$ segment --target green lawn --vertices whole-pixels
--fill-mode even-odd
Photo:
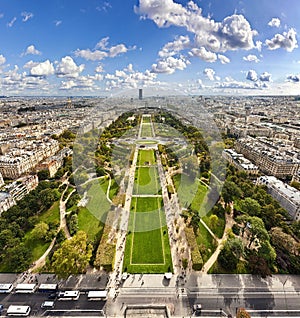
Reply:
[[[60,214],[59,205],[59,201],[55,201],[52,206],[46,211],[39,216],[39,221],[37,222],[43,222],[47,223],[52,222],[60,222]]]
[[[154,167],[142,167],[136,168],[135,176],[135,180],[133,193],[136,194],[147,194],[151,195],[155,194],[159,194],[161,188],[158,174],[157,167],[153,166]]]
[[[141,136],[142,138],[145,137],[153,137],[152,130],[150,122],[149,124],[142,124]]]
[[[129,222],[129,230],[126,241],[124,262],[124,266],[123,270],[132,273],[163,273],[167,271],[172,271],[172,264],[171,255],[165,218],[165,213],[161,210],[162,204],[162,198],[144,197],[133,197]]]
[[[199,224],[199,228],[196,235],[196,239],[199,249],[199,251],[203,259],[204,263],[206,262],[216,249],[216,244],[215,240],[207,230],[200,222]]]
[[[149,123],[147,124],[151,123],[151,116],[143,116],[142,118],[143,120],[142,121],[143,125],[145,123]]]
[[[205,203],[205,197],[207,192],[207,188],[199,181],[190,179],[187,175],[183,174],[178,174],[173,177],[174,185],[176,189],[179,201],[182,207],[186,207],[187,208],[190,204],[192,209],[200,212],[200,216],[204,216],[206,214]]]
[[[89,184],[89,186],[87,192],[87,196],[89,199],[88,203],[86,207],[89,211],[89,212],[95,216],[97,220],[101,220],[104,223],[106,219],[106,215],[107,213],[110,209],[111,205],[109,201],[107,200],[106,196],[106,192],[108,185],[108,180],[101,179],[99,182],[99,180],[95,180]]]
[[[87,233],[88,237],[92,242],[98,233],[103,231],[104,224],[97,219],[87,208],[81,207],[79,208],[78,219],[78,229],[83,231]]]
[[[155,157],[154,150],[152,150],[140,149],[138,153],[138,157],[137,164],[139,166],[148,165],[152,165],[156,163],[156,159]]]

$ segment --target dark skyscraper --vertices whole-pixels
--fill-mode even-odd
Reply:
[[[143,96],[143,90],[141,89],[139,89],[139,99],[142,100]]]

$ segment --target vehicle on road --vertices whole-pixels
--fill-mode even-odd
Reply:
[[[41,308],[48,308],[46,309],[50,308],[53,308],[55,303],[56,302],[52,301],[47,300],[49,301],[45,301],[41,304]]]
[[[31,308],[30,306],[25,306],[27,305],[22,306],[16,305],[10,305],[7,310],[7,315],[10,316],[28,316],[30,314]]]
[[[0,284],[0,293],[9,293],[11,292],[13,288],[13,284],[7,283],[9,284]]]
[[[76,290],[75,291],[69,290],[71,291],[60,291],[58,294],[58,299],[61,300],[78,300],[80,296],[80,291]]]

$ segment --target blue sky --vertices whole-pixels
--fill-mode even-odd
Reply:
[[[192,1],[174,0],[34,0],[0,0],[0,79],[1,95],[93,95],[97,96],[110,95],[131,89],[158,87],[175,90],[184,94],[245,94],[249,95],[290,94],[300,94],[300,57],[298,39],[300,28],[300,8],[298,0],[253,0],[249,1],[227,0],[196,0]]]

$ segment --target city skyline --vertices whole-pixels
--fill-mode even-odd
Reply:
[[[0,86],[2,95],[81,95],[110,96],[129,89],[146,88],[150,90],[156,87],[182,94],[283,95],[298,94],[300,79],[300,57],[298,45],[299,19],[299,7],[295,0],[284,3],[278,0],[272,2],[262,1],[227,1],[225,7],[217,0],[207,3],[203,1],[164,1],[148,0],[126,1],[115,0],[105,1],[65,1],[45,2],[41,5],[31,0],[22,3],[14,0],[0,6],[0,35],[3,41],[0,51]]]

